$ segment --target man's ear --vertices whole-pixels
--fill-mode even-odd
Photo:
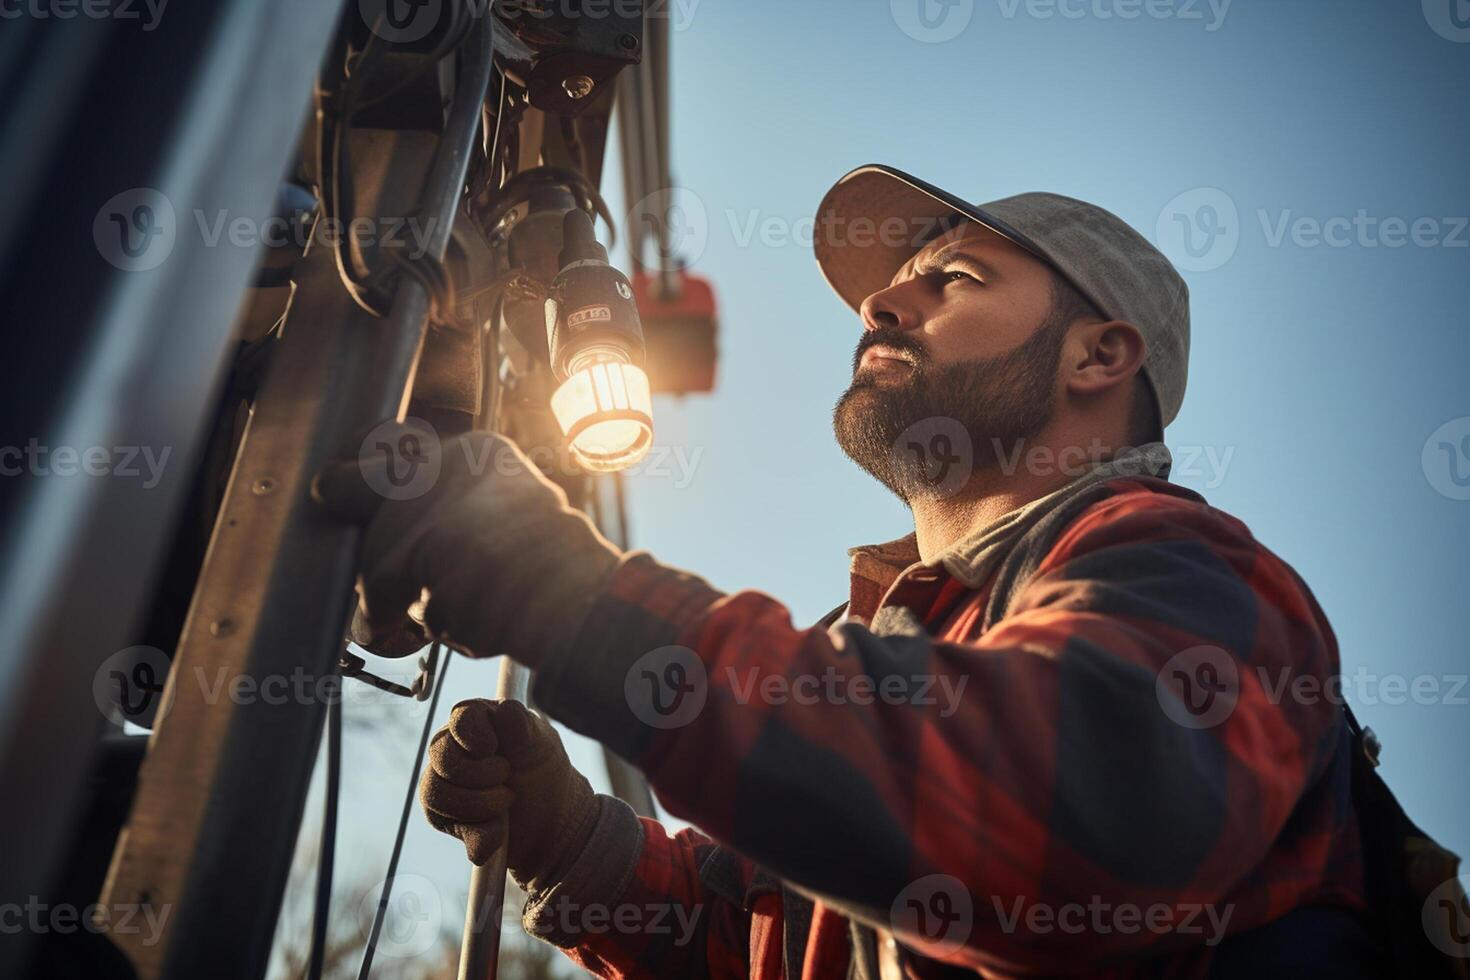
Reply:
[[[1073,343],[1067,346],[1072,357],[1066,381],[1068,392],[1083,397],[1100,395],[1127,383],[1141,369],[1147,354],[1146,342],[1137,328],[1126,321],[1113,320],[1082,325],[1073,332]]]

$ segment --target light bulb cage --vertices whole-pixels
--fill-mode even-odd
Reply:
[[[652,445],[652,407],[650,383],[643,369],[627,360],[600,353],[575,362],[575,369],[552,395],[551,407],[573,454],[585,468],[601,471],[621,469],[636,462]]]

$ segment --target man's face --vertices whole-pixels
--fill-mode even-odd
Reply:
[[[962,426],[967,432],[976,471],[997,462],[996,448],[1012,453],[1021,440],[1032,438],[1050,422],[1058,394],[1060,349],[1067,325],[1053,316],[1053,272],[1035,256],[979,224],[966,223],[926,246],[897,271],[890,286],[868,297],[861,307],[864,331],[855,353],[853,381],[833,412],[837,441],[851,458],[907,502],[940,492],[936,473],[922,450],[914,452],[911,434]],[[959,489],[945,484],[944,494]]]

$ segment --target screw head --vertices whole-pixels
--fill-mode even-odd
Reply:
[[[622,34],[618,40],[618,44],[623,48],[629,50],[637,48],[639,44],[638,38],[631,34]]]
[[[596,85],[588,75],[572,75],[562,81],[562,86],[568,97],[574,100],[580,100],[590,95]]]

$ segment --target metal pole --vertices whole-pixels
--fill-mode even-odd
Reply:
[[[601,532],[620,548],[626,550],[630,547],[630,533],[622,473],[617,472],[595,478],[591,497],[595,522]],[[640,817],[657,817],[653,796],[647,781],[639,770],[603,745],[603,757],[613,795],[628,803]],[[607,499],[610,490],[613,498],[611,508]]]
[[[503,910],[509,836],[508,826],[506,841],[484,865],[474,867],[471,873],[469,895],[459,963],[458,980],[494,980],[497,974],[500,943],[500,923]],[[527,701],[531,672],[508,658],[503,658],[496,693],[497,699]]]

